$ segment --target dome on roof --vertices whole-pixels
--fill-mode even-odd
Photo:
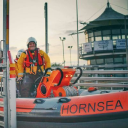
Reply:
[[[120,19],[124,19],[124,15],[116,11],[111,8],[109,2],[107,3],[107,7],[103,13],[96,19],[93,21],[98,21],[107,20],[111,20]]]
[[[124,23],[124,16],[126,16],[116,11],[111,8],[109,3],[108,1],[106,9],[104,11],[99,17],[92,21],[90,21],[90,23],[86,25],[86,26],[81,29],[80,30],[80,31],[85,29],[89,29],[102,26],[117,25],[125,24]]]

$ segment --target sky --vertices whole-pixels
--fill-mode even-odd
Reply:
[[[76,9],[76,0],[10,0],[9,21],[10,28],[9,29],[9,47],[13,57],[14,59],[16,55],[18,50],[23,49],[27,49],[26,43],[28,38],[32,36],[36,38],[37,42],[37,45],[40,49],[45,51],[45,26],[44,9],[44,5],[46,1],[48,4],[48,34],[49,52],[48,54],[52,63],[57,63],[61,64],[63,61],[63,55],[62,42],[59,37],[65,37],[66,39],[64,42],[64,49],[65,65],[70,65],[70,52],[68,46],[73,46],[71,50],[71,59],[72,65],[77,65],[77,35],[75,35],[69,36],[69,35],[77,30]],[[105,9],[107,5],[107,0],[78,0],[78,20],[83,22],[87,22],[88,23],[93,20],[100,16]],[[111,7],[115,10],[125,15],[128,15],[128,0],[109,0]],[[3,0],[0,0],[0,40],[4,39],[3,38],[3,4]],[[79,44],[81,44],[85,42],[85,35],[82,33],[83,34],[79,34]],[[80,65],[86,64],[86,60],[79,60]],[[79,23],[78,28],[80,29],[84,27],[83,25]]]

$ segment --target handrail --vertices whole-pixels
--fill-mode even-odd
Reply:
[[[83,73],[82,77],[80,77],[79,81],[82,83],[77,83],[74,85],[72,86],[82,86],[86,87],[91,86],[108,87],[128,87],[128,77],[112,77],[114,76],[110,77],[98,77],[97,73],[98,74],[100,75],[115,74],[128,74],[128,70],[88,70],[85,68],[84,67],[82,71]],[[76,80],[77,78],[78,77],[73,77],[72,80],[72,82]],[[76,71],[76,75],[78,73],[80,73],[80,71]],[[88,77],[88,75],[93,75],[93,77]],[[2,76],[2,74],[4,73],[0,72],[0,76]],[[1,90],[3,86],[1,82]],[[120,83],[119,85],[117,82],[121,82]],[[126,84],[121,84],[122,83],[124,82]],[[103,65],[101,66],[105,66],[107,65]],[[87,66],[85,67],[89,67],[91,66]],[[2,97],[2,93],[1,91],[1,95]],[[113,66],[115,67],[118,65]],[[73,65],[72,69],[74,67]],[[95,65],[94,67],[96,67]],[[96,82],[97,80],[97,84]],[[115,83],[112,83],[113,82]]]
[[[78,76],[72,84],[74,84],[78,82],[78,81],[81,77],[83,72],[81,68],[79,67],[76,68],[77,70],[78,68],[80,72]]]
[[[94,86],[92,87],[123,87],[121,88],[125,87],[128,87],[128,84],[124,84],[112,83],[106,84],[108,83],[77,83],[73,86],[79,86],[90,87]]]
[[[81,77],[80,80],[85,80],[86,81],[91,80],[94,81],[92,80],[104,81],[102,80],[109,81],[107,80],[111,81],[109,80],[116,81],[128,81],[128,77]],[[72,80],[74,80],[78,77],[73,77]]]
[[[76,84],[72,86],[82,86],[87,87],[91,86],[104,87],[128,87],[128,77],[115,77],[113,76],[109,77],[104,76],[108,74],[111,75],[115,75],[120,74],[120,75],[122,74],[127,76],[128,72],[128,70],[98,70],[98,68],[102,68],[103,67],[107,68],[120,67],[128,67],[128,65],[126,64],[114,64],[116,65],[111,64],[107,64],[105,65],[88,65],[78,66],[80,67],[81,67],[83,71],[83,75],[82,76],[79,80],[80,83],[76,83]],[[72,81],[76,81],[74,80],[78,77],[74,77],[73,76]],[[88,70],[86,69],[91,69],[89,68],[93,68],[96,70]],[[76,71],[76,74],[79,74],[80,72],[81,71]],[[77,66],[72,66],[72,68],[76,68]],[[61,68],[64,68],[62,65]],[[119,82],[120,82],[120,84],[116,83]],[[125,83],[126,84],[121,84],[121,83]],[[98,74],[101,75],[99,76],[98,77]],[[68,66],[65,67],[68,68]],[[102,77],[100,77],[101,76],[102,74]]]
[[[128,65],[126,64],[107,64],[103,65],[80,65],[78,66],[82,68],[94,68],[95,67],[100,68],[104,67],[108,68],[119,67],[128,67]],[[58,67],[52,67],[52,69],[59,68],[64,68],[64,66],[56,66]],[[73,65],[75,66],[71,66],[75,68],[76,67],[78,67],[77,65]],[[66,67],[71,67],[69,66],[65,66]]]
[[[128,70],[84,70],[83,73],[86,74],[128,74]],[[75,73],[80,73],[78,71]]]

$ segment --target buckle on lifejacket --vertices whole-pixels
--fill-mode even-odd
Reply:
[[[33,60],[34,65],[36,62],[36,60]]]
[[[30,73],[36,75],[36,74],[33,70],[34,64],[31,64],[30,69]]]

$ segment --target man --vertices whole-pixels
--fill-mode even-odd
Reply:
[[[21,54],[25,51],[24,49],[20,49],[17,53],[16,58],[14,61],[15,62],[15,66],[16,78],[16,93],[17,97],[20,97],[20,81],[17,81],[18,73],[18,63],[17,65],[18,59],[19,59]]]
[[[24,52],[21,55],[18,61],[18,80],[23,80],[21,87],[21,97],[30,97],[31,95],[31,88],[32,88],[34,83],[37,78],[41,76],[44,70],[46,70],[46,69],[51,67],[50,60],[49,56],[43,51],[38,48],[37,47],[37,42],[35,38],[33,37],[29,37],[27,41],[27,45],[28,49]],[[25,69],[25,74],[24,72]],[[24,75],[24,79],[23,77]]]
[[[24,49],[20,49],[17,53],[16,58],[14,61],[15,63],[16,75],[17,77],[18,75],[18,63],[17,65],[18,59],[19,59],[21,54],[25,51]]]

